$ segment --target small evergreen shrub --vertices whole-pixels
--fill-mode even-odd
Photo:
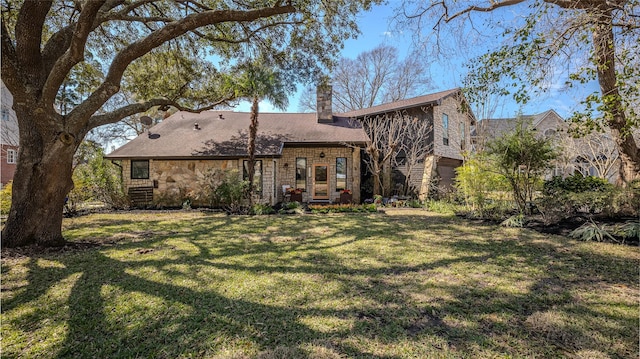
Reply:
[[[603,179],[591,176],[583,177],[580,173],[566,178],[555,177],[543,184],[542,196],[536,203],[546,222],[551,223],[580,214],[594,215],[599,214],[614,216],[621,214],[629,215],[634,213],[633,207],[634,196],[629,190],[616,187]]]
[[[565,178],[559,176],[555,176],[550,180],[545,182],[543,186],[543,195],[553,195],[558,193],[567,192],[579,193],[591,191],[592,192],[606,192],[612,190],[614,186],[604,179],[592,176],[583,176],[579,173]]]

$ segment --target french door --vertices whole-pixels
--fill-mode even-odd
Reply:
[[[317,164],[313,166],[313,179],[312,184],[313,188],[312,191],[314,200],[324,200],[329,199],[329,166],[326,164]]]

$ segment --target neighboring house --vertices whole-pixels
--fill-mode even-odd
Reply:
[[[478,151],[485,150],[486,143],[508,132],[514,131],[519,120],[528,123],[536,131],[542,135],[549,137],[561,133],[566,133],[568,127],[564,119],[553,110],[534,115],[523,115],[513,118],[484,119],[478,122],[476,126],[472,129],[472,141],[474,150]]]
[[[567,176],[576,173],[601,177],[615,183],[617,176],[616,172],[618,155],[615,144],[607,134],[596,132],[576,139],[569,133],[570,125],[552,109],[542,113],[534,115],[523,115],[516,118],[486,119],[479,122],[472,131],[472,139],[474,151],[480,151],[485,149],[488,142],[508,132],[513,131],[520,120],[526,122],[541,136],[553,138],[554,144],[558,150],[558,156],[552,165],[552,169],[547,174],[547,179],[553,176]]]
[[[256,150],[255,182],[262,202],[273,204],[284,201],[286,188],[301,188],[303,202],[337,202],[343,189],[352,191],[354,203],[362,201],[361,188],[364,171],[361,160],[369,140],[356,118],[403,110],[418,114],[419,120],[430,121],[436,118],[433,134],[435,149],[422,167],[421,182],[430,183],[437,173],[444,183],[452,182],[453,168],[462,164],[460,138],[468,147],[471,139],[458,133],[468,131],[473,120],[472,115],[460,111],[462,94],[456,89],[344,114],[333,114],[331,110],[331,95],[324,93],[318,94],[318,113],[260,113]],[[105,157],[121,165],[124,184],[130,196],[157,202],[161,199],[174,198],[174,206],[188,194],[198,190],[208,171],[214,169],[239,171],[239,179],[248,176],[245,170],[248,160],[247,145],[250,114],[230,111],[206,111],[201,113],[177,112],[149,130]],[[448,117],[447,127],[443,129],[442,117]],[[443,143],[443,133],[448,139]]]
[[[0,130],[0,180],[2,187],[12,180],[15,172],[18,159],[19,137],[17,118],[15,113],[12,108],[13,104],[13,97],[2,81],[1,84],[1,100],[0,105],[1,109]]]

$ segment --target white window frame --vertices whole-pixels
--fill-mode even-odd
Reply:
[[[12,149],[7,149],[7,163],[10,164],[16,164],[17,162],[17,151],[16,151]]]
[[[449,116],[445,113],[443,113],[442,116],[443,137],[443,145],[448,146],[449,144]]]

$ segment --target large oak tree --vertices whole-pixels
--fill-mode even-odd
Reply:
[[[19,158],[13,186],[12,207],[2,234],[3,246],[19,246],[33,244],[52,246],[65,244],[61,231],[63,203],[73,184],[71,179],[73,155],[89,131],[158,106],[173,106],[179,109],[203,110],[233,98],[233,91],[221,91],[216,85],[216,71],[245,59],[261,56],[287,73],[289,81],[312,78],[329,65],[340,50],[344,40],[356,34],[355,14],[377,1],[266,0],[246,1],[222,0],[89,0],[29,1],[7,0],[2,2],[2,79],[13,95],[20,134]],[[143,87],[144,83],[154,84],[163,79],[170,84],[174,73],[166,66],[152,66],[158,59],[172,63],[194,59],[200,63],[189,77],[201,80],[178,83],[171,95],[164,93],[169,84]],[[89,59],[99,75],[90,77],[96,84],[82,90],[84,94],[64,103],[64,113],[60,109],[61,91],[73,91],[92,82],[81,74]],[[135,102],[123,103],[117,100],[118,93],[127,86],[140,91]]]
[[[484,95],[487,90],[512,93],[517,101],[524,102],[530,99],[531,91],[548,88],[557,79],[558,71],[567,73],[567,86],[580,86],[596,80],[600,88],[599,92],[587,96],[583,102],[583,108],[573,118],[583,120],[603,119],[618,149],[620,156],[619,178],[623,184],[640,178],[640,150],[633,134],[639,132],[640,118],[640,87],[637,82],[640,77],[640,3],[636,0],[539,0],[535,1],[513,0],[488,1],[484,0],[465,1],[441,0],[405,0],[397,19],[418,32],[421,40],[434,38],[437,49],[455,36],[445,36],[447,27],[459,25],[466,31],[456,31],[468,38],[471,32],[492,32],[493,38],[484,44],[496,44],[495,32],[502,33],[504,42],[495,47],[487,46],[489,51],[474,62],[470,69],[474,82],[470,86]],[[425,36],[425,29],[432,36]],[[496,82],[504,85],[496,87]]]

